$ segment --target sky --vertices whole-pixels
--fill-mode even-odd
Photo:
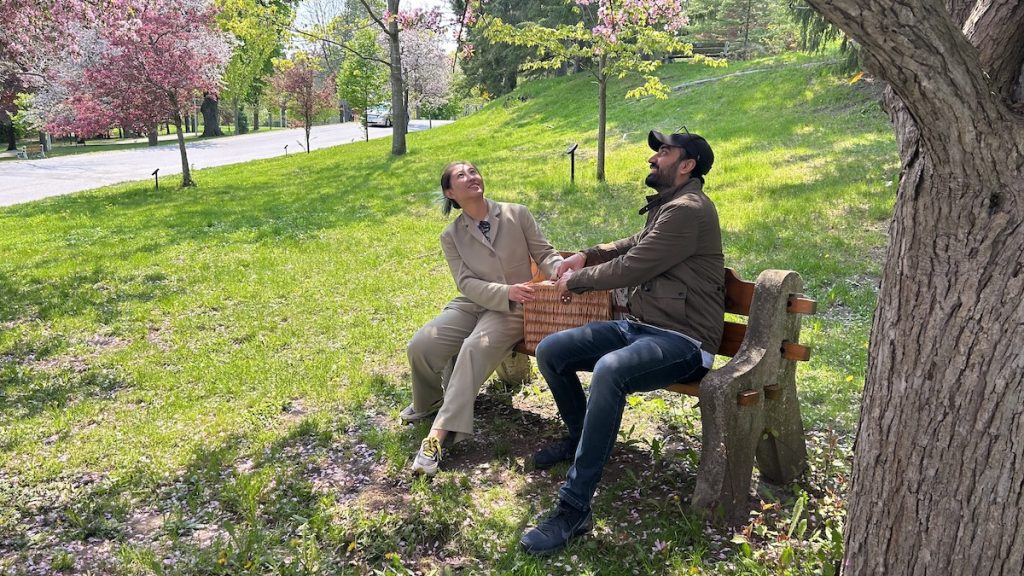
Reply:
[[[296,15],[296,25],[301,29],[308,29],[313,22],[329,20],[324,15],[336,14],[336,5],[341,3],[341,0],[303,0],[298,7]],[[436,6],[446,13],[450,12],[448,0],[400,0],[400,10],[410,10],[415,8],[428,9]],[[454,50],[454,41],[449,48]],[[318,12],[321,16],[317,17]]]
[[[444,12],[449,12],[449,4],[447,0],[400,0],[400,10],[407,10],[417,8],[428,9],[434,7],[440,7]],[[300,3],[297,12],[297,21],[301,23],[308,17],[314,6],[330,4],[332,0],[307,0]]]

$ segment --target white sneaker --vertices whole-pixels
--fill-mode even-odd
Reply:
[[[428,436],[421,441],[421,446],[413,461],[412,468],[412,473],[424,475],[431,477],[436,474],[442,454],[440,441],[436,437]]]

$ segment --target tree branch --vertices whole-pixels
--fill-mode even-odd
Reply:
[[[988,74],[992,88],[1008,102],[1012,100],[1014,86],[1019,82],[1024,61],[1024,2],[1005,2],[986,0],[977,3],[964,24],[963,31],[968,40],[977,48],[982,68]]]
[[[312,40],[318,41],[337,46],[351,53],[362,60],[375,61],[391,68],[391,62],[380,58],[364,55],[344,43],[308,32],[300,29],[289,27],[288,30]]]
[[[359,0],[360,4],[364,7],[368,15],[386,34],[390,34],[387,23],[382,20],[374,13],[372,9],[369,5],[365,0]],[[394,17],[395,15],[391,15]]]

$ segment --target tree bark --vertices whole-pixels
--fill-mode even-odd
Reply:
[[[602,55],[598,70],[599,103],[597,164],[596,177],[598,182],[605,182],[605,159],[606,137],[607,97],[607,86],[608,78],[605,72],[605,57]]]
[[[147,136],[148,146],[153,147],[158,145],[159,125],[155,123],[148,131]]]
[[[258,100],[252,103],[253,109],[253,121],[252,132],[258,132],[260,127],[259,122],[259,107]]]
[[[393,130],[392,149],[392,154],[396,156],[403,155],[408,151],[406,145],[407,119],[403,95],[404,91],[404,80],[402,75],[401,54],[397,19],[392,18],[387,22],[390,53],[390,76]],[[388,9],[391,14],[398,14],[400,0],[387,0]]]
[[[1012,87],[1019,85],[1024,49],[1024,3],[947,1],[946,12],[929,0],[808,0],[862,45],[868,67],[891,85],[885,100],[895,128],[901,159],[901,177],[869,349],[869,360],[856,446],[845,538],[845,574],[954,574],[1019,575],[1024,571],[1024,360],[1021,350],[1024,334],[1024,118],[1013,111]]]
[[[305,147],[305,152],[308,153],[310,152],[310,135],[313,121],[312,114],[307,114],[304,118],[304,126],[306,146]]]
[[[203,116],[204,122],[204,130],[200,137],[224,136],[219,124],[219,103],[217,98],[205,92],[200,110]]]
[[[0,111],[0,140],[7,145],[6,151],[17,150],[16,139],[16,132],[14,128],[12,120],[6,111]]]
[[[180,112],[175,112],[174,121],[177,131],[177,138],[182,166],[182,187],[191,187],[195,185],[191,175],[184,138],[183,122]]]

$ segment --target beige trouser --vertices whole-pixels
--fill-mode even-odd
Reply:
[[[413,406],[416,412],[427,412],[441,402],[441,407],[434,420],[432,428],[455,432],[455,442],[465,439],[473,433],[473,410],[476,396],[485,381],[495,370],[523,337],[523,317],[521,307],[512,312],[498,312],[466,302],[448,306],[436,317],[415,333],[408,346],[408,353],[412,374]],[[442,387],[442,375],[451,359],[458,355],[446,386]]]

